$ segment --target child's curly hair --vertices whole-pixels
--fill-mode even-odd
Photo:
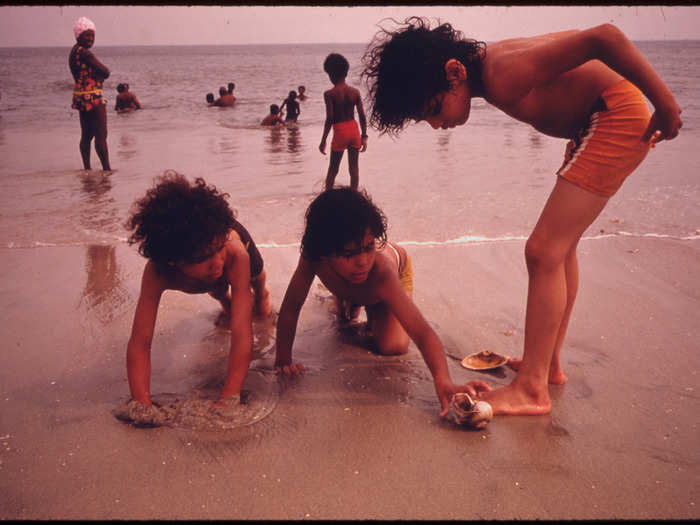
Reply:
[[[134,202],[130,216],[125,225],[128,230],[134,230],[128,240],[129,244],[140,243],[138,249],[139,253],[159,265],[181,262],[189,262],[195,260],[208,252],[214,242],[224,239],[235,223],[235,214],[226,201],[228,193],[221,193],[213,186],[208,186],[202,178],[197,178],[192,185],[182,174],[169,170],[156,179],[153,187],[149,189],[144,197]]]
[[[368,194],[364,190],[356,191],[348,187],[337,187],[325,191],[318,195],[307,208],[305,216],[305,229],[301,242],[301,251],[304,257],[312,261],[318,261],[322,257],[331,256],[340,253],[349,242],[361,242],[368,228],[373,236],[382,243],[386,242],[387,220],[383,213],[372,201]]]
[[[333,82],[339,81],[346,77],[349,69],[349,64],[347,60],[343,55],[336,53],[330,53],[325,59],[323,65],[323,69],[329,76]]]
[[[466,67],[468,77],[480,82],[482,61],[486,50],[485,42],[464,38],[462,33],[456,30],[448,23],[443,23],[430,30],[428,21],[419,17],[410,17],[401,24],[393,19],[391,21],[402,26],[393,31],[381,28],[370,43],[362,59],[364,66],[362,77],[366,85],[372,104],[370,124],[382,133],[398,134],[409,120],[420,118],[428,102],[441,92],[447,91],[449,87],[444,67],[448,60],[456,58]]]

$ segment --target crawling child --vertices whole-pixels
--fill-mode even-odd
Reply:
[[[451,395],[464,390],[471,395],[490,389],[483,381],[472,381],[462,386],[455,385],[451,380],[441,341],[412,301],[413,275],[410,257],[404,249],[386,239],[387,221],[381,210],[375,206],[367,194],[347,187],[339,187],[322,192],[307,208],[305,229],[301,242],[301,255],[280,308],[277,329],[275,370],[288,375],[297,375],[304,371],[303,364],[292,361],[292,348],[300,312],[316,275],[336,297],[340,312],[351,311],[353,306],[365,306],[368,322],[378,353],[385,355],[406,354],[410,339],[415,342],[431,372],[441,407],[441,417],[447,416]]]
[[[198,177],[193,184],[176,172],[166,172],[142,198],[136,201],[126,225],[133,232],[129,238],[129,244],[139,243],[139,253],[148,259],[143,271],[140,291],[127,350],[127,371],[132,400],[147,406],[151,405],[150,383],[151,345],[160,299],[165,290],[175,290],[191,294],[207,293],[221,303],[222,311],[216,324],[229,325],[231,332],[231,344],[225,382],[219,398],[223,399],[239,394],[250,364],[253,344],[252,319],[268,317],[271,309],[262,257],[246,228],[237,221],[226,200],[228,196]]]

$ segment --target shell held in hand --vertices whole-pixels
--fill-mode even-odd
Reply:
[[[483,428],[490,422],[493,417],[493,410],[490,404],[485,401],[474,401],[467,393],[461,392],[453,395],[450,401],[450,405],[453,413],[453,418],[456,423],[470,428],[477,429]]]

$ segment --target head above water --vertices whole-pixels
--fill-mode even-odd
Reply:
[[[464,38],[461,32],[456,30],[448,23],[442,23],[431,29],[428,21],[418,17],[412,17],[405,20],[399,27],[393,30],[382,28],[374,37],[362,59],[364,67],[362,74],[372,105],[370,124],[383,133],[398,134],[409,121],[419,119],[427,106],[438,94],[448,91],[450,87],[446,74],[445,65],[451,59],[456,59],[465,66],[469,84],[480,83],[482,61],[486,51],[486,43]]]
[[[279,113],[279,106],[276,104],[271,104],[270,107],[270,112],[271,114],[275,114]]]
[[[298,90],[299,94],[303,94],[305,91],[305,87],[304,85],[300,85],[299,87],[298,85]]]
[[[323,68],[333,83],[337,83],[343,80],[347,75],[349,68],[349,64],[347,60],[343,55],[336,53],[330,53],[324,61]]]
[[[155,180],[154,186],[147,191],[146,195],[134,203],[129,217],[125,225],[128,230],[133,231],[128,240],[129,244],[139,243],[138,251],[143,256],[160,265],[195,262],[209,255],[213,248],[220,246],[235,223],[235,212],[230,207],[227,201],[228,194],[219,192],[214,186],[206,184],[202,178],[197,178],[192,184],[182,175],[169,170]]]
[[[207,93],[206,96],[206,101],[209,103],[213,103],[215,100],[214,94],[212,93]]]
[[[119,83],[116,89],[117,89],[118,93],[123,93],[126,89],[126,88],[125,84],[121,83]]]
[[[302,255],[312,261],[317,261],[324,257],[328,257],[342,253],[349,243],[357,243],[361,245],[367,231],[382,244],[386,241],[387,220],[382,211],[373,203],[366,191],[355,191],[348,187],[338,187],[325,191],[318,195],[307,208],[305,218],[305,229],[301,242]]]
[[[222,86],[219,89],[219,94],[220,96],[224,96],[224,95],[228,94],[227,88]]]
[[[293,100],[297,97],[297,93],[293,90],[291,90],[288,95],[288,98],[292,100]]]
[[[230,82],[227,87],[228,93],[232,94],[235,88],[235,84],[236,83]]]

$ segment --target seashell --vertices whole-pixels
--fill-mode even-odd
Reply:
[[[490,422],[493,417],[493,410],[490,404],[485,401],[474,401],[467,393],[461,392],[453,395],[450,401],[450,405],[453,412],[453,418],[456,423],[462,425],[475,429],[479,429],[483,428]]]

